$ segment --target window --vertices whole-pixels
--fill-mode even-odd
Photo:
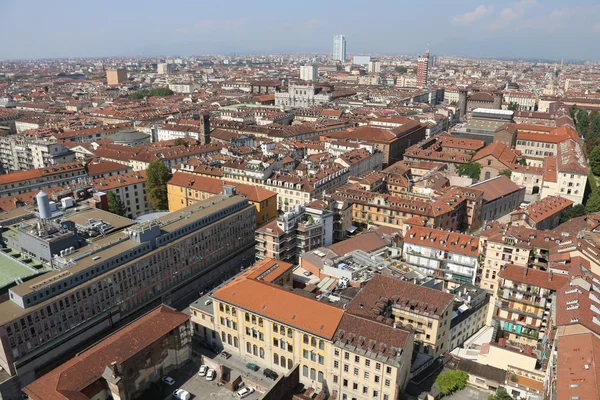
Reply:
[[[348,381],[347,379],[343,379],[343,387],[348,387]]]
[[[288,369],[292,369],[293,365],[293,362],[291,358],[289,359],[288,359],[287,363],[287,367]]]
[[[384,384],[386,387],[390,387],[391,381],[390,383],[390,379],[385,379]]]
[[[314,380],[315,378],[316,380],[316,370],[313,368],[311,368],[310,371],[310,379]]]
[[[345,360],[349,360],[349,356],[350,356],[348,352],[345,352],[344,357]]]
[[[377,362],[375,366],[375,368],[378,372],[381,368],[381,363]]]
[[[374,379],[375,383],[379,383],[380,381],[380,376],[376,375],[375,374]]]
[[[360,357],[357,355],[355,355],[355,363],[359,363],[360,361]]]
[[[337,384],[338,382],[338,377],[337,375],[333,375],[333,382]]]
[[[273,332],[277,332],[276,333],[278,332],[278,326],[275,324],[273,324]]]
[[[392,372],[392,368],[389,366],[386,367],[386,372],[387,374],[391,374]]]
[[[344,372],[348,372],[349,371],[349,367],[348,364],[344,364]]]
[[[318,359],[319,364],[324,365],[324,356],[320,355],[319,354]]]
[[[377,390],[373,390],[373,396],[374,398],[378,398],[378,392]]]
[[[303,338],[303,342],[304,344],[308,344],[309,342],[309,340],[308,335],[304,334]]]
[[[359,370],[358,368],[354,368],[354,375],[357,376],[359,375]]]
[[[336,361],[334,361],[334,368],[337,369],[339,368],[339,363],[336,359]]]
[[[324,340],[320,340],[319,343],[319,349],[324,350]]]
[[[308,368],[305,364],[303,367],[303,375],[304,377],[308,377]]]
[[[261,346],[260,351],[260,355],[259,355],[261,359],[264,359],[265,357],[264,349]]]
[[[308,359],[309,355],[309,354],[308,350],[304,349],[303,352],[303,358]]]
[[[369,359],[365,359],[365,366],[368,367],[370,366],[370,361]]]
[[[274,353],[273,359],[273,363],[277,365],[279,364],[279,357],[277,353]]]
[[[365,379],[369,379],[369,372],[367,371],[364,372],[364,377]]]
[[[247,343],[247,353],[251,353],[252,351],[251,345],[248,341]]]

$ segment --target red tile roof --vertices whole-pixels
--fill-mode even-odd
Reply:
[[[567,276],[562,275],[520,266],[512,264],[507,264],[501,268],[498,274],[501,278],[515,282],[519,282],[538,287],[556,291],[567,284],[569,280]]]
[[[558,338],[558,344],[559,348],[558,355],[556,377],[556,400],[570,400],[576,398],[583,400],[586,399],[597,399],[600,392],[600,339],[592,333],[582,333],[584,334],[565,335]]]
[[[223,287],[214,292],[213,297],[218,300],[228,303],[262,316],[266,318],[286,324],[317,336],[329,339],[333,337],[342,317],[344,310],[292,292],[280,286],[269,283],[256,277],[256,270],[275,267],[282,265],[291,268],[291,264],[267,258],[250,268]]]
[[[466,234],[451,232],[419,226],[413,226],[405,233],[404,242],[432,248],[445,250],[456,253],[460,253],[472,257],[477,257],[479,250],[479,238]]]
[[[189,316],[164,306],[161,306],[108,337],[102,341],[38,379],[23,389],[33,400],[60,400],[87,399],[81,392],[102,377],[105,368],[113,362],[120,364],[139,353],[166,334],[189,320]]]

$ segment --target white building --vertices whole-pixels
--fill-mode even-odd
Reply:
[[[287,92],[275,92],[275,106],[302,107],[310,107],[321,104],[327,103],[331,101],[331,95],[326,93],[320,93],[320,89],[317,90],[314,85],[304,85],[290,84]]]
[[[371,73],[380,73],[381,71],[381,64],[379,61],[373,60],[374,61],[369,61],[368,66],[368,72]]]
[[[190,94],[195,92],[195,85],[193,84],[169,84],[169,89],[176,93]]]
[[[317,78],[318,74],[318,70],[316,65],[312,65],[308,66],[301,66],[300,69],[300,79],[306,81],[315,81]]]
[[[345,62],[346,58],[346,41],[345,36],[340,34],[341,35],[335,35],[333,41],[333,49],[332,56],[333,60],[342,61],[340,62]]]
[[[464,234],[417,226],[413,226],[407,232],[404,239],[403,254],[405,262],[427,276],[438,276],[442,275],[447,279],[451,279],[459,281],[474,283],[477,275],[479,248],[479,238]]]
[[[353,59],[353,64],[356,65],[368,65],[371,60],[371,57],[369,56],[354,56]]]
[[[174,64],[163,63],[159,63],[158,65],[157,63],[157,73],[160,75],[164,75],[172,73],[174,70]]]

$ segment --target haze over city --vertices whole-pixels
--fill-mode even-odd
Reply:
[[[95,3],[33,0],[3,4],[0,49],[0,398],[40,400],[193,400],[218,399],[283,400],[590,400],[600,398],[600,10],[597,1],[490,0],[370,2],[344,1],[104,1]]]
[[[370,5],[357,1],[322,1],[280,2],[271,0],[258,2],[236,1],[227,2],[175,1],[166,6],[160,1],[105,1],[100,4],[83,2],[33,0],[20,2],[6,2],[2,7],[5,38],[0,45],[0,59],[21,59],[109,56],[191,55],[237,53],[241,54],[274,53],[329,53],[330,36],[343,31],[350,43],[348,53],[420,54],[429,42],[437,54],[482,57],[596,60],[600,58],[600,4],[593,0],[582,0],[567,2],[554,0],[480,1],[463,0],[456,2],[436,0],[424,2],[382,1]]]

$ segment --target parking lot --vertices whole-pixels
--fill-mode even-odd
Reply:
[[[166,399],[170,399],[173,392],[177,389],[183,389],[187,391],[191,394],[191,399],[229,399],[236,398],[235,393],[219,385],[219,376],[212,381],[207,381],[205,378],[198,375],[200,364],[196,362],[191,362],[182,368],[176,371],[171,372],[169,376],[175,379],[175,384],[166,388],[164,394]],[[255,392],[244,399],[251,400],[258,400],[263,394]],[[238,370],[241,374],[242,374],[246,371]],[[248,370],[249,374],[253,372]],[[260,371],[255,374],[259,375]]]

